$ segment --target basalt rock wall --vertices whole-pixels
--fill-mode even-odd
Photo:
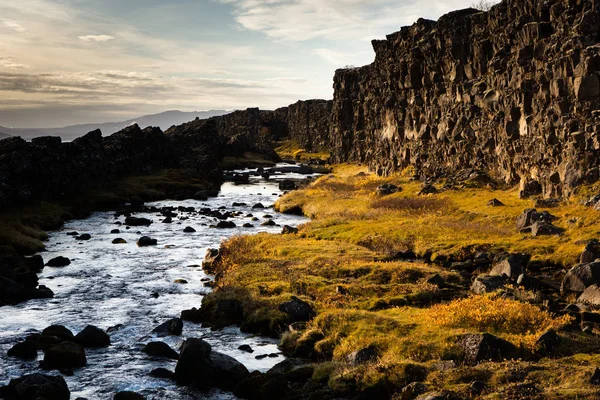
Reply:
[[[0,140],[0,207],[20,206],[33,201],[58,199],[75,195],[97,183],[106,181],[129,174],[149,174],[163,168],[186,168],[193,174],[217,185],[222,177],[217,163],[226,155],[237,155],[246,152],[260,153],[274,160],[278,159],[270,143],[277,121],[257,109],[249,109],[205,120],[198,120],[171,128],[165,134],[158,128],[140,129],[136,124],[105,138],[98,129],[74,141],[63,143],[59,137],[40,137],[29,142],[17,137]]]
[[[279,109],[276,112],[280,120],[287,123],[287,136],[292,139],[296,140],[301,147],[309,151],[322,151],[329,150],[331,146],[330,139],[330,126],[331,112],[333,105],[333,101],[321,100],[309,100],[307,101],[299,101],[287,107]]]
[[[436,22],[422,19],[412,26],[373,42],[376,57],[374,63],[361,68],[338,70],[335,75],[330,137],[334,161],[355,161],[367,164],[376,172],[385,175],[412,166],[423,176],[441,177],[471,170],[483,171],[495,179],[524,186],[539,181],[545,196],[567,196],[578,184],[599,180],[600,157],[600,1],[572,0],[505,0],[487,13],[469,9],[446,14]]]

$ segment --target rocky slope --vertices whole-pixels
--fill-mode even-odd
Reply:
[[[334,80],[335,91],[331,121],[331,142],[335,161],[359,161],[383,176],[413,165],[419,174],[434,177],[446,176],[461,171],[480,170],[498,180],[513,184],[520,183],[526,194],[569,195],[576,185],[599,179],[600,88],[600,3],[588,1],[548,0],[505,0],[487,13],[469,9],[446,14],[437,22],[421,19],[412,26],[373,42],[376,58],[373,64],[361,68],[337,70]]]

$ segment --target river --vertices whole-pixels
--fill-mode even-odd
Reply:
[[[75,370],[74,376],[65,376],[73,398],[111,399],[116,392],[128,390],[139,392],[149,399],[236,399],[232,394],[216,391],[202,393],[178,386],[170,381],[149,377],[150,370],[161,367],[173,370],[177,361],[152,358],[140,351],[147,342],[163,340],[177,350],[186,337],[199,337],[209,342],[216,350],[234,357],[250,370],[265,371],[284,359],[281,355],[258,360],[256,356],[279,353],[276,340],[245,334],[233,327],[215,333],[194,323],[185,322],[182,337],[157,338],[151,334],[153,328],[171,318],[179,317],[182,310],[200,306],[202,299],[210,290],[201,280],[209,278],[200,267],[207,248],[218,248],[222,241],[234,235],[262,232],[280,233],[283,225],[296,226],[307,221],[304,217],[277,214],[271,207],[263,210],[251,209],[254,204],[272,205],[280,195],[277,180],[307,178],[294,173],[274,176],[268,181],[258,177],[251,178],[250,184],[240,185],[225,182],[218,197],[203,201],[162,201],[145,204],[158,207],[170,206],[221,209],[243,212],[243,216],[230,218],[238,227],[231,229],[217,229],[208,227],[216,222],[214,218],[195,214],[179,213],[188,220],[174,219],[172,224],[161,224],[163,217],[155,213],[136,213],[136,217],[150,218],[155,222],[148,227],[132,227],[129,231],[115,223],[124,221],[124,217],[115,218],[115,212],[97,212],[86,219],[69,221],[61,230],[50,232],[46,252],[40,253],[46,262],[57,255],[71,258],[71,265],[61,268],[46,267],[39,275],[40,284],[48,286],[55,294],[53,299],[35,300],[0,308],[0,385],[5,385],[12,378],[40,371],[39,362],[43,357],[43,352],[38,352],[38,360],[29,362],[7,357],[6,352],[30,333],[38,333],[49,325],[57,324],[64,325],[76,334],[88,324],[104,329],[111,328],[111,346],[105,349],[86,349],[88,367]],[[136,240],[146,235],[158,240],[158,247],[137,247]],[[90,233],[92,240],[77,241],[67,232]],[[260,226],[268,213],[279,226]],[[237,350],[241,344],[248,344],[255,350],[252,354]],[[114,245],[111,241],[119,236],[128,244]],[[196,233],[183,233],[184,228],[189,226],[195,228]],[[232,207],[232,203],[247,203],[247,206]],[[252,223],[255,228],[242,228],[244,223]],[[252,214],[261,220],[255,222],[246,214]],[[112,229],[121,229],[119,234],[110,234]],[[182,279],[189,283],[174,283]]]

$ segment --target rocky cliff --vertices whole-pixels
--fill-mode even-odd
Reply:
[[[333,102],[324,100],[310,100],[306,101],[299,101],[289,106],[277,110],[278,115],[280,120],[286,122],[287,128],[286,135],[297,141],[300,146],[309,151],[321,151],[330,149],[331,145],[330,140],[330,121]]]
[[[545,196],[568,196],[577,184],[598,180],[600,163],[600,2],[577,0],[505,0],[488,12],[467,9],[445,15],[436,22],[422,19],[413,25],[372,43],[376,54],[375,62],[362,68],[338,70],[333,81],[335,90],[330,131],[334,161],[356,161],[367,164],[375,171],[384,175],[412,166],[423,176],[438,177],[474,171],[485,172],[493,178],[511,184],[520,183],[527,194],[542,191]]]

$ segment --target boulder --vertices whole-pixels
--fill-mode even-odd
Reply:
[[[424,195],[431,194],[435,194],[439,192],[437,188],[434,186],[430,184],[426,185],[425,185],[418,194],[419,196]]]
[[[138,393],[130,391],[123,391],[115,394],[115,395],[112,400],[144,400],[147,398],[146,397]]]
[[[220,249],[207,249],[202,265],[203,270],[204,270],[208,272],[212,272],[217,263],[221,260],[221,254],[219,250]]]
[[[296,234],[299,232],[298,228],[293,227],[286,225],[285,225],[282,230],[282,234]]]
[[[519,276],[525,272],[526,266],[529,261],[530,257],[524,254],[510,254],[506,259],[502,261],[492,268],[489,275],[494,276],[501,276],[505,275],[511,280],[515,281]]]
[[[491,200],[487,203],[488,206],[495,207],[499,207],[504,206],[504,203],[503,203],[499,200],[495,198]]]
[[[143,236],[138,240],[137,245],[140,247],[156,246],[157,244],[157,239],[153,239],[147,236]]]
[[[187,227],[184,229],[184,233],[194,233],[197,231],[193,228],[191,227]]]
[[[212,365],[212,370],[209,374],[216,383],[216,386],[225,389],[233,389],[242,381],[250,376],[250,373],[244,365],[228,355],[213,351],[210,353],[210,358]]]
[[[147,354],[153,357],[160,357],[174,359],[178,359],[180,355],[167,344],[163,342],[151,342],[146,344],[142,351]]]
[[[204,201],[208,200],[209,196],[209,195],[208,191],[204,190],[203,190],[195,193],[193,197],[194,200]]]
[[[250,345],[245,344],[238,347],[238,350],[248,353],[253,353],[254,351]]]
[[[483,274],[477,277],[473,282],[471,287],[471,291],[476,294],[481,294],[493,292],[503,288],[505,284],[505,277],[498,275],[494,276]]]
[[[229,229],[237,227],[235,226],[237,225],[233,222],[231,221],[221,221],[217,223],[216,228],[221,229]]]
[[[533,237],[542,236],[548,236],[557,235],[561,234],[564,230],[548,222],[538,221],[531,225],[531,232]]]
[[[257,204],[253,205],[252,209],[263,209],[266,207],[261,203],[255,203]]]
[[[67,328],[61,325],[53,325],[46,328],[42,331],[42,336],[55,338],[61,341],[75,341],[75,337],[71,331]]]
[[[174,318],[162,324],[151,331],[159,336],[169,336],[171,335],[180,336],[182,332],[183,328],[183,321],[179,318]]]
[[[531,180],[523,182],[521,192],[520,190],[519,197],[522,199],[524,199],[542,194],[543,190],[542,186],[538,181],[534,180]]]
[[[393,194],[398,192],[402,190],[402,189],[395,185],[391,184],[383,184],[379,186],[378,186],[376,190],[376,194],[379,196],[385,196]]]
[[[53,267],[64,267],[70,265],[71,263],[70,259],[66,257],[60,256],[49,260],[46,264],[46,266]]]
[[[78,344],[74,342],[63,342],[54,346],[45,351],[44,358],[42,364],[42,368],[48,370],[59,369],[69,369],[82,367],[86,366],[87,361],[84,349]]]
[[[358,365],[377,362],[379,358],[379,351],[374,347],[371,346],[364,348],[354,352],[348,355],[347,358],[348,363],[354,365]]]
[[[279,190],[283,191],[294,190],[296,189],[296,184],[294,181],[290,180],[284,180],[279,183]]]
[[[182,310],[180,318],[184,321],[188,321],[194,323],[199,323],[203,321],[203,313],[199,310],[195,308],[194,308],[187,310]]]
[[[153,222],[152,220],[145,218],[131,217],[127,217],[125,221],[125,225],[137,227],[138,226],[148,226],[152,224]]]
[[[111,342],[110,337],[106,332],[99,328],[91,325],[88,325],[80,332],[75,336],[75,342],[76,342],[85,348],[98,348],[110,346]]]
[[[36,373],[24,376],[16,379],[12,379],[9,384],[0,391],[0,397],[9,400],[70,400],[70,392],[66,382],[61,376],[51,376]]]
[[[512,344],[502,339],[487,333],[480,334],[468,334],[464,335],[460,338],[458,343],[463,352],[464,356],[463,360],[466,365],[474,365],[484,361],[501,361],[505,359],[509,359],[518,358],[519,352],[517,348]]]
[[[578,303],[586,304],[592,306],[600,306],[600,286],[597,284],[593,284],[585,289],[583,293],[579,297],[577,300]]]
[[[28,341],[18,343],[8,350],[7,354],[9,357],[13,357],[18,358],[24,360],[33,360],[37,358],[38,352],[38,348],[32,341]]]
[[[158,368],[156,369],[155,369],[150,372],[150,376],[161,379],[174,379],[174,373],[171,371],[164,368]]]
[[[596,284],[600,284],[600,262],[594,262],[586,264],[580,264],[572,268],[565,276],[561,284],[561,293],[566,294],[571,293],[580,294],[584,292],[587,287]]]
[[[291,322],[304,322],[309,321],[315,317],[316,313],[312,306],[306,302],[300,299],[293,295],[290,301],[283,303],[278,306],[278,310],[288,315]]]
[[[125,239],[121,238],[117,238],[112,241],[112,244],[127,244],[127,241]]]
[[[545,332],[537,339],[535,347],[536,349],[536,353],[542,356],[547,356],[553,354],[558,348],[561,342],[561,338],[560,338],[555,330],[550,329]]]
[[[580,256],[580,264],[590,263],[594,261],[600,257],[600,242],[594,239],[588,242],[585,247],[584,250]]]
[[[76,237],[75,239],[81,241],[86,241],[91,240],[91,235],[89,234],[83,234],[81,235]]]
[[[175,371],[175,378],[178,383],[188,385],[193,384],[202,387],[207,387],[211,384],[207,380],[206,372],[210,370],[212,366],[210,359],[210,355],[212,351],[211,347],[208,343],[201,339],[189,338],[184,343],[182,347]]]

